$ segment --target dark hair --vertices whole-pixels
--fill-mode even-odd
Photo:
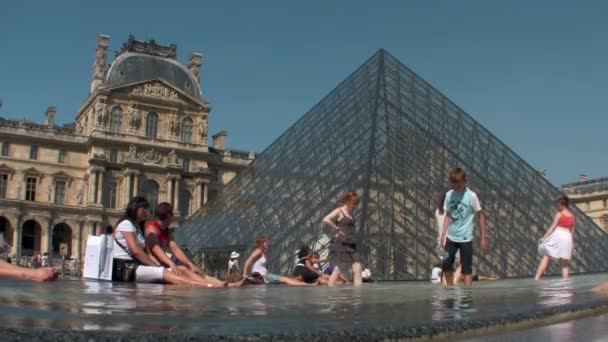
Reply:
[[[567,208],[569,205],[570,200],[568,196],[563,196],[558,199],[558,203],[562,205]]]
[[[173,216],[173,208],[171,204],[167,202],[163,202],[159,204],[158,204],[156,208],[155,215],[158,219],[163,220],[165,220],[169,218],[169,216]]]
[[[297,255],[298,255],[298,259],[299,257],[300,259],[308,256],[311,251],[311,249],[309,246],[305,245],[303,245],[300,249]]]
[[[436,262],[434,266],[438,268],[441,268],[442,264],[443,263],[439,262],[437,264]]]
[[[109,235],[112,234],[113,234],[114,229],[113,228],[111,225],[107,225],[109,226],[106,226],[105,231],[105,233]]]
[[[149,202],[143,197],[138,196],[131,199],[126,208],[124,216],[120,221],[126,219],[132,222],[136,226],[140,225],[137,221],[137,212],[139,208],[149,209],[150,207]]]

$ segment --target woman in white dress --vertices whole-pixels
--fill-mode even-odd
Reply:
[[[569,278],[569,262],[571,258],[573,247],[573,237],[575,222],[575,215],[568,209],[569,205],[569,198],[565,196],[559,198],[556,205],[558,211],[554,219],[552,224],[545,235],[540,240],[538,249],[541,256],[543,257],[536,273],[535,280],[540,280],[548,267],[550,260],[553,259],[561,265],[562,269],[562,275],[564,279]]]

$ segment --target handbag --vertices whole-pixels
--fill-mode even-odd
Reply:
[[[136,260],[132,254],[130,250],[126,249],[114,236],[114,240],[118,246],[124,250],[131,258],[131,260],[114,258],[113,260],[112,279],[114,281],[131,282],[135,281],[136,268],[140,265]]]

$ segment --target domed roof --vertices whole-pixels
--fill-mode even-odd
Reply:
[[[161,79],[181,90],[185,93],[197,99],[201,98],[200,88],[195,78],[187,68],[176,61],[171,59],[140,53],[126,52],[119,55],[109,68],[104,85],[104,87],[115,87],[125,85],[156,79]]]

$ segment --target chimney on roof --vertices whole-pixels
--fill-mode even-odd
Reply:
[[[99,35],[97,42],[96,53],[93,68],[93,77],[90,88],[90,93],[92,93],[103,83],[103,79],[105,74],[105,68],[107,56],[107,50],[109,45],[109,41],[110,37],[106,35]]]
[[[583,182],[588,180],[588,176],[585,174],[580,174],[579,177],[579,182]]]
[[[187,67],[190,71],[195,77],[198,84],[199,83],[200,85],[200,70],[202,63],[202,56],[200,53],[192,52],[189,57],[189,61]]]
[[[225,150],[226,148],[226,143],[227,133],[226,131],[222,131],[218,133],[214,135],[213,134],[212,140],[213,138],[213,148],[217,150]]]
[[[54,106],[49,106],[46,111],[45,114],[45,125],[50,128],[54,127],[54,121],[56,113],[56,107]]]

